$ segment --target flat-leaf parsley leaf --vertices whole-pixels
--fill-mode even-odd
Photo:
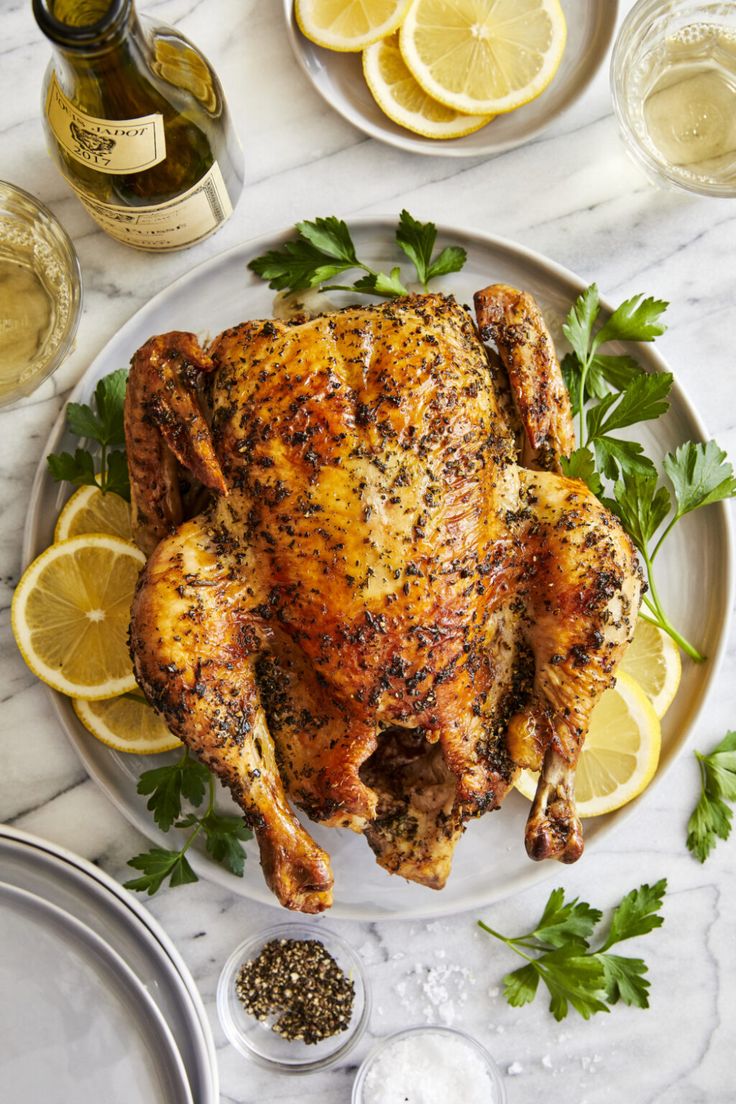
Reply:
[[[77,436],[97,443],[100,447],[99,472],[92,451],[78,447],[74,453],[64,452],[48,455],[47,461],[52,477],[58,481],[67,481],[77,486],[90,485],[97,486],[103,494],[112,492],[129,501],[130,497],[129,477],[125,452],[114,448],[125,443],[123,412],[128,373],[126,369],[119,369],[102,378],[97,384],[92,404],[69,403],[66,410],[68,429]]]
[[[708,754],[695,751],[701,774],[701,796],[688,824],[687,847],[701,863],[707,859],[718,839],[727,840],[730,834],[732,825],[732,811],[726,802],[736,802],[736,732],[729,732],[719,744]]]
[[[594,283],[573,303],[562,328],[572,348],[561,363],[574,414],[579,417],[578,447],[560,463],[564,474],[581,480],[616,514],[638,548],[645,565],[649,587],[640,616],[667,632],[686,654],[699,663],[706,657],[674,627],[665,611],[654,574],[654,562],[663,542],[680,519],[696,509],[736,495],[736,479],[725,455],[715,442],[686,442],[664,458],[663,466],[674,492],[674,502],[668,486],[660,486],[657,467],[638,441],[618,437],[617,432],[660,417],[669,409],[668,396],[674,378],[668,373],[646,373],[629,354],[603,354],[600,347],[611,340],[652,341],[664,331],[662,316],[667,306],[664,301],[639,295],[623,302],[596,331],[601,300]],[[611,494],[604,485],[604,479],[613,485]]]
[[[173,763],[144,772],[138,782],[138,793],[149,797],[148,807],[161,831],[169,831],[172,827],[189,832],[179,850],[154,848],[129,860],[128,865],[142,872],[141,876],[124,883],[126,888],[152,895],[168,880],[171,887],[199,880],[186,858],[186,853],[200,833],[204,833],[205,847],[214,860],[239,877],[243,875],[245,856],[241,843],[253,837],[242,817],[219,814],[215,811],[215,780],[210,771],[190,756],[186,749],[181,757]],[[182,799],[195,807],[201,806],[206,794],[209,798],[203,815],[193,811],[182,814]]]
[[[248,266],[275,290],[293,292],[310,288],[350,291],[390,298],[407,295],[408,291],[402,280],[399,266],[393,267],[389,273],[377,271],[358,257],[349,229],[344,221],[332,216],[296,223],[297,238],[251,261]],[[447,246],[433,257],[437,228],[432,222],[423,223],[413,218],[408,211],[402,210],[396,232],[396,241],[403,253],[412,261],[419,281],[425,289],[431,279],[462,269],[466,259],[466,251],[458,246]],[[337,278],[356,268],[364,273],[352,283],[330,283]]]
[[[586,1020],[598,1012],[606,1012],[618,1001],[641,1008],[649,1007],[647,966],[641,959],[607,953],[611,947],[625,940],[646,934],[663,924],[663,918],[660,914],[667,883],[664,878],[652,886],[645,884],[627,894],[613,912],[607,936],[597,950],[591,949],[590,942],[595,927],[601,919],[601,912],[576,898],[566,902],[561,887],[552,891],[539,922],[532,931],[517,937],[504,936],[481,921],[479,927],[503,942],[528,963],[504,977],[504,994],[510,1005],[518,1007],[533,1001],[541,980],[548,990],[550,1011],[558,1021],[567,1016],[570,1005]]]

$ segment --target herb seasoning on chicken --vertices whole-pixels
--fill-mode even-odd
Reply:
[[[442,889],[467,820],[500,806],[520,766],[542,771],[525,838],[529,856],[574,862],[584,847],[573,795],[574,771],[593,707],[609,685],[634,628],[642,585],[634,549],[622,526],[581,482],[558,473],[574,441],[570,405],[549,334],[530,296],[497,284],[475,295],[480,332],[495,342],[500,356],[490,358],[466,309],[442,294],[414,295],[289,324],[273,320],[245,322],[221,334],[205,353],[191,334],[171,333],[152,338],[134,357],[125,403],[135,538],[150,555],[132,607],[131,646],[137,679],[171,728],[228,785],[257,836],[265,878],[283,905],[314,914],[330,906],[333,880],[328,856],[295,817],[290,800],[317,822],[363,833],[383,868],[431,888]],[[210,504],[200,516],[185,522],[177,461],[213,492]]]
[[[349,1026],[354,1000],[354,984],[345,975],[323,944],[316,940],[277,939],[267,943],[256,958],[243,963],[236,979],[236,991],[246,1011],[262,1022],[277,1014],[272,1030],[287,1040],[313,1044],[341,1033]]]

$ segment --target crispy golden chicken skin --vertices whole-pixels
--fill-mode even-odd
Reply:
[[[134,357],[125,412],[137,538],[149,555],[132,609],[131,646],[137,680],[169,725],[227,784],[257,835],[266,879],[284,906],[312,913],[330,906],[332,881],[328,857],[294,816],[292,803],[318,822],[361,832],[385,869],[436,889],[446,884],[454,848],[468,820],[500,805],[520,765],[543,770],[525,839],[530,856],[574,860],[582,851],[582,832],[573,803],[573,774],[593,706],[608,685],[633,631],[642,586],[633,547],[616,520],[579,481],[521,466],[512,422],[521,421],[529,463],[554,470],[573,442],[569,404],[550,339],[531,298],[499,284],[476,296],[482,330],[494,339],[501,359],[490,358],[466,309],[441,294],[415,295],[380,305],[350,308],[293,325],[271,320],[244,323],[221,334],[205,353],[188,333],[153,337]],[[182,524],[182,464],[213,492],[206,511]]]

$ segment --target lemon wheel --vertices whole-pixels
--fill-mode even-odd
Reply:
[[[69,696],[88,699],[108,698],[137,689],[127,645],[131,605],[137,579],[146,558],[133,543],[107,534],[85,534],[51,545],[27,568],[17,587],[12,601],[11,622],[16,642],[27,664],[38,677],[55,689]]]
[[[54,541],[58,542],[79,535],[89,533],[104,533],[118,536],[126,540],[132,540],[131,512],[129,504],[117,494],[110,492],[103,494],[99,488],[90,485],[81,487],[73,494],[61,511],[54,532]]]
[[[550,83],[560,65],[566,41],[566,21],[558,0],[414,0],[401,27],[400,48],[408,67],[422,88],[436,100],[457,111],[469,114],[501,114],[515,109],[538,97]]]
[[[640,618],[637,623],[635,633],[621,663],[620,670],[637,681],[649,698],[656,714],[661,719],[673,701],[680,683],[682,667],[679,650],[669,636],[656,626]]]
[[[378,106],[392,121],[413,132],[429,138],[442,139],[459,138],[480,129],[492,120],[492,115],[466,115],[440,104],[425,92],[407,68],[398,45],[398,35],[393,35],[367,48],[363,53],[363,69],[366,82]]]
[[[165,723],[144,700],[139,694],[125,694],[110,700],[90,701],[75,699],[72,704],[77,716],[90,733],[103,743],[121,752],[145,755],[169,751],[181,746],[180,742],[168,729]]]
[[[311,41],[320,46],[339,52],[359,51],[391,34],[397,29],[407,13],[411,0],[295,0],[295,15],[300,31]]]
[[[615,687],[603,693],[593,712],[589,729],[580,757],[575,775],[575,795],[578,814],[584,819],[612,812],[635,798],[648,786],[655,774],[660,755],[661,735],[659,720],[647,696],[637,682],[628,675],[618,673]],[[534,797],[539,774],[523,769],[515,781],[516,788],[531,801]]]

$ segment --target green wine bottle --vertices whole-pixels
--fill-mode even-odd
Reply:
[[[42,102],[49,150],[65,178],[97,224],[118,241],[146,250],[167,251],[188,247],[214,233],[232,212],[243,185],[243,154],[230,120],[221,85],[206,58],[176,30],[138,17],[132,0],[33,0],[34,17],[55,48],[45,77]]]

